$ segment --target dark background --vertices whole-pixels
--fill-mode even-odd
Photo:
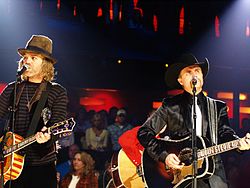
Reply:
[[[246,9],[245,15],[243,9],[237,11],[232,8],[240,1],[149,1],[140,0],[137,6],[143,9],[143,17],[139,17],[134,11],[132,18],[125,18],[121,21],[113,22],[104,16],[96,17],[99,6],[107,10],[107,1],[88,0],[60,1],[60,9],[56,8],[58,1],[19,0],[10,0],[8,1],[0,1],[0,39],[1,43],[0,50],[1,59],[0,80],[5,83],[14,80],[15,72],[17,67],[16,62],[19,58],[16,52],[17,48],[23,47],[32,34],[44,34],[50,36],[54,42],[54,54],[58,61],[56,65],[58,71],[57,80],[67,86],[84,88],[88,87],[95,88],[102,88],[154,90],[167,90],[164,80],[165,64],[171,64],[177,56],[185,52],[192,52],[200,61],[207,57],[210,62],[210,72],[205,85],[207,90],[232,90],[249,91],[248,80],[250,71],[249,60],[250,38],[245,36],[246,21],[250,18]],[[185,6],[185,30],[184,35],[179,35],[178,29],[180,9]],[[220,28],[221,36],[216,39],[214,31],[214,24],[215,16],[220,17]],[[153,32],[152,19],[153,14],[158,15],[158,32]],[[123,64],[117,64],[118,59],[122,60]],[[73,15],[75,5],[77,16]],[[127,20],[132,20],[133,24],[129,24]]]

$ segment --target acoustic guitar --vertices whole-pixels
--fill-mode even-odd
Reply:
[[[192,150],[191,148],[192,144],[191,139],[191,135],[180,140],[162,139],[163,145],[168,152],[169,153],[175,153],[178,157],[183,164],[184,162],[184,167],[180,170],[167,168],[164,163],[153,160],[144,149],[143,156],[142,167],[146,186],[150,188],[161,187],[168,188],[172,187],[177,188],[184,188],[191,184],[193,178],[192,167],[193,169],[192,160]],[[197,175],[197,179],[202,178],[208,178],[213,175],[215,168],[214,155],[238,148],[240,145],[240,140],[248,138],[243,138],[235,140],[221,144],[212,146],[207,139],[199,136],[197,136],[197,147],[199,148],[197,152],[197,158],[198,156],[197,165],[198,171]]]
[[[145,183],[144,185],[142,174],[138,171],[138,167],[128,158],[125,152],[121,149],[118,153],[116,153],[112,156],[111,163],[111,171],[113,182],[116,187],[123,188],[145,188]]]
[[[35,142],[36,142],[36,140],[35,135],[29,137],[25,139],[19,135],[11,132],[7,132],[5,139],[5,144],[3,152],[4,158],[4,184],[8,181],[17,179],[20,175],[22,171],[24,165],[25,155],[24,156],[17,153],[20,150]],[[48,132],[54,135],[60,135],[64,133],[70,133],[73,129],[75,125],[75,122],[72,117],[68,119],[57,123],[47,129],[47,133]],[[2,141],[2,137],[0,141],[1,143]],[[0,170],[1,168],[1,163],[0,165]],[[1,170],[0,174],[2,174]]]

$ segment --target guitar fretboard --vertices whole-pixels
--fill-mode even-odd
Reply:
[[[204,149],[199,150],[197,154],[198,158],[199,159],[213,156],[214,155],[228,151],[238,148],[240,145],[240,141],[241,139],[237,139],[239,140],[235,140],[221,144],[217,145]],[[245,138],[241,138],[243,139]]]
[[[21,142],[12,146],[13,147],[10,147],[3,151],[4,157],[8,156],[9,155],[14,152],[16,152],[35,142],[36,142],[36,140],[35,136],[31,136],[33,137],[29,137],[25,139]]]

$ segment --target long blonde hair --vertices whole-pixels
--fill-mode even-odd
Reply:
[[[52,61],[47,58],[44,57],[43,59],[41,72],[43,76],[43,80],[46,81],[52,81],[54,78],[55,74],[54,70],[55,71],[54,65],[53,65]],[[21,58],[18,63],[18,67],[21,68],[23,65],[23,58]],[[21,77],[22,80],[28,80],[28,77],[23,75]]]

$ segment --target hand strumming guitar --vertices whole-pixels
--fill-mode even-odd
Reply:
[[[180,161],[178,157],[173,153],[171,153],[166,157],[165,162],[166,166],[170,168],[177,169],[182,169],[184,165],[185,164],[181,164],[180,166]]]
[[[245,137],[242,139],[241,138],[240,145],[242,145],[238,148],[241,150],[249,150],[250,148],[250,133],[247,133]]]
[[[48,130],[47,129],[47,127],[43,127],[41,130],[41,132],[37,132],[36,135],[36,140],[39,144],[47,142],[51,137],[50,133],[44,131]]]

